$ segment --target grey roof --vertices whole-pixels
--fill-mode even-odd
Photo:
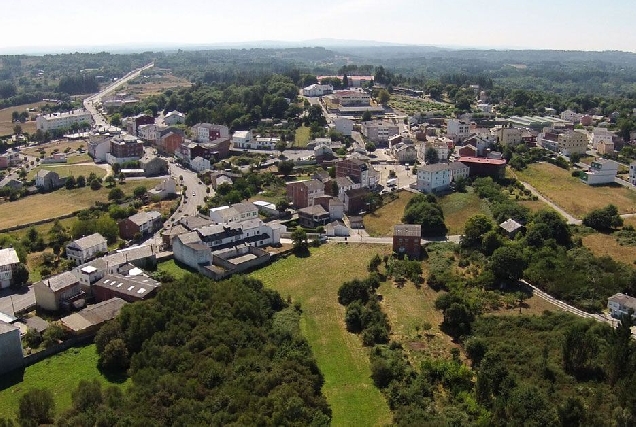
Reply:
[[[56,172],[46,169],[41,169],[37,172],[36,177],[38,177],[43,178],[52,174],[59,177],[59,173],[58,175]]]
[[[154,254],[152,247],[147,245],[142,246],[137,246],[116,252],[105,257],[100,258],[95,261],[102,260],[108,266],[118,265],[119,266],[132,261],[152,257]],[[90,265],[93,265],[99,268],[98,266],[91,262]]]
[[[108,274],[92,286],[107,288],[111,289],[119,293],[135,297],[136,298],[143,298],[152,292],[161,285],[161,283],[147,276],[125,276],[117,274]]]
[[[335,181],[339,188],[344,187],[352,186],[354,183],[351,179],[350,177],[347,176],[343,177],[337,177],[332,180]]]
[[[94,233],[94,234],[80,238],[68,244],[67,247],[76,248],[81,250],[90,248],[98,245],[107,243],[106,239],[99,233]]]
[[[517,230],[523,226],[514,220],[515,219],[510,218],[505,221],[499,225],[502,228],[509,233],[511,233]]]
[[[7,177],[0,181],[0,188],[6,187],[8,186],[12,188],[22,188],[23,184],[19,181],[13,178]]]
[[[116,317],[127,302],[120,298],[116,297],[90,306],[76,313],[74,313],[61,319],[62,324],[73,331],[77,332],[99,325]]]
[[[470,168],[466,165],[460,162],[453,162],[448,164],[448,169],[452,171],[454,171],[462,169],[468,169]]]
[[[80,283],[79,280],[75,275],[68,271],[58,275],[52,276],[48,279],[44,279],[41,281],[45,286],[49,288],[54,292],[68,288]]]
[[[450,170],[449,165],[450,164],[442,163],[437,163],[435,164],[429,164],[421,166],[419,166],[417,170],[420,171],[431,172],[435,172],[447,170]]]
[[[19,329],[17,326],[0,321],[0,334],[4,334],[7,333],[12,332]]]
[[[396,236],[413,237],[417,237],[421,236],[421,225],[403,224],[394,225],[394,231],[393,235]]]
[[[12,248],[3,248],[5,249],[0,249],[0,266],[5,266],[19,263],[19,258],[18,260],[17,252]]]
[[[257,211],[258,209],[253,203],[249,202],[240,202],[242,203],[237,203],[230,206],[240,213],[245,213]]]
[[[200,243],[201,241],[199,234],[195,231],[179,235],[175,238],[179,240],[182,244],[187,245],[187,244]]]
[[[161,213],[154,211],[150,211],[146,212],[144,211],[133,215],[128,218],[131,221],[137,225],[140,226],[146,223],[161,218]]]
[[[197,216],[183,216],[178,222],[183,225],[186,229],[192,230],[214,224],[211,220]]]
[[[302,213],[310,215],[328,215],[329,213],[320,205],[313,205],[308,207],[299,209],[297,213]]]
[[[608,298],[609,303],[610,302],[615,302],[629,309],[630,308],[635,310],[636,312],[636,298],[626,295],[622,293],[618,293]]]

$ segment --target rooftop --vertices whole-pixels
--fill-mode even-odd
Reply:
[[[609,303],[610,302],[615,302],[629,309],[630,308],[635,310],[636,312],[636,298],[626,295],[622,293],[618,293],[608,298]]]
[[[458,161],[464,163],[483,164],[500,165],[504,165],[506,164],[506,160],[502,159],[490,159],[486,158],[468,157],[460,157]]]
[[[77,284],[79,284],[79,279],[75,275],[68,271],[58,275],[52,276],[48,278],[41,281],[45,286],[49,288],[54,292],[68,288]]]
[[[394,231],[393,236],[413,237],[421,237],[421,225],[402,224],[394,225]]]
[[[0,266],[5,266],[19,263],[19,258],[18,260],[17,252],[12,248],[3,248],[5,249],[0,249]]]
[[[15,330],[18,330],[18,327],[14,326],[15,325],[10,324],[0,321],[0,334],[3,334],[11,332]]]
[[[505,221],[499,225],[502,228],[509,233],[511,233],[521,228],[523,226],[514,220],[515,219],[510,218]]]
[[[140,212],[129,217],[128,219],[137,225],[140,226],[148,222],[159,219],[161,216],[160,212],[152,211],[145,212]]]
[[[100,233],[95,233],[88,236],[83,237],[72,242],[67,245],[67,248],[84,250],[101,244],[107,244],[106,240]]]
[[[77,332],[99,325],[116,317],[127,302],[119,298],[116,297],[90,306],[76,313],[74,313],[61,319],[62,324],[73,331]]]
[[[117,274],[109,274],[94,284],[93,286],[98,287],[110,288],[119,293],[135,297],[136,298],[143,298],[152,292],[161,285],[159,282],[146,276],[125,276]]]

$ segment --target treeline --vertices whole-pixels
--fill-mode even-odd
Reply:
[[[103,390],[96,384],[82,383],[73,395],[73,407],[59,418],[59,425],[255,425],[326,426],[330,424],[331,412],[321,391],[323,379],[314,361],[309,345],[301,335],[299,327],[299,308],[290,307],[276,292],[264,288],[261,282],[245,277],[237,277],[221,282],[214,282],[198,276],[190,275],[180,281],[163,285],[155,300],[125,306],[119,317],[102,328],[96,338],[101,370],[120,372],[126,369],[134,384],[121,393],[109,388]],[[49,412],[44,419],[32,419],[36,423],[52,421]]]
[[[94,75],[78,74],[74,75],[68,75],[61,78],[58,85],[58,91],[64,93],[71,95],[86,94],[98,92],[99,88],[98,84]]]

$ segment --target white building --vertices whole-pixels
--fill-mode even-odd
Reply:
[[[432,143],[425,143],[419,144],[418,148],[418,158],[423,164],[425,161],[426,151],[430,148],[434,149],[437,153],[439,161],[446,161],[449,157],[450,151],[448,145],[444,142],[440,140],[436,140]]]
[[[598,149],[599,144],[602,142],[608,142],[612,143],[614,134],[605,128],[597,127],[593,129],[590,135],[591,142],[594,149]]]
[[[395,124],[389,122],[375,121],[371,121],[367,122],[362,122],[361,127],[361,134],[371,141],[377,143],[384,143],[389,141],[389,137],[400,133],[399,126]]]
[[[519,128],[512,127],[506,126],[493,128],[491,131],[501,145],[506,146],[514,146],[522,143],[523,130]]]
[[[318,84],[313,84],[309,86],[304,88],[303,89],[303,96],[310,97],[322,96],[333,92],[333,85],[324,84],[326,85]]]
[[[455,182],[461,178],[469,178],[470,169],[468,166],[460,162],[453,162],[448,164],[451,176],[451,181]]]
[[[156,143],[159,138],[160,130],[166,127],[156,124],[149,124],[145,125],[140,125],[137,130],[137,134],[139,138],[145,141],[152,142]]]
[[[433,164],[421,166],[417,168],[417,176],[416,187],[418,191],[428,193],[447,190],[450,186],[452,176],[449,164],[439,163],[437,164]]]
[[[619,164],[612,160],[600,158],[592,162],[589,170],[585,172],[581,179],[589,185],[596,185],[613,183],[615,180]]]
[[[211,220],[218,224],[222,224],[237,223],[258,218],[258,207],[250,202],[240,202],[242,203],[237,203],[230,206],[224,206],[210,209],[210,220]]]
[[[68,259],[73,261],[78,265],[82,264],[94,258],[99,254],[108,252],[106,239],[100,233],[94,233],[94,234],[78,239],[70,243],[66,247],[66,256]]]
[[[569,109],[564,111],[560,114],[561,119],[570,122],[574,123],[578,123],[580,121],[581,115]]]
[[[365,92],[361,90],[344,90],[342,91],[336,91],[332,96],[335,101],[341,106],[355,106],[370,105],[371,99],[370,95]]]
[[[3,249],[0,249],[0,289],[9,287],[12,283],[13,274],[19,263],[19,261],[16,250],[12,248],[7,248]]]
[[[636,298],[626,295],[622,293],[618,293],[608,298],[608,309],[611,316],[615,318],[619,318],[632,312],[632,318],[636,312]]]
[[[346,136],[351,136],[353,129],[354,122],[352,120],[340,117],[333,120],[333,124],[334,128],[337,132],[341,133]]]
[[[68,129],[74,124],[86,123],[90,125],[92,124],[92,117],[90,113],[83,109],[79,109],[68,112],[47,114],[48,115],[38,115],[36,118],[36,128],[44,132],[59,129]]]
[[[449,119],[447,122],[447,136],[455,141],[460,141],[470,136],[470,124],[460,120],[456,119]]]
[[[166,125],[171,126],[178,124],[182,124],[185,123],[185,114],[182,113],[175,110],[170,112],[164,116],[164,120],[163,120]]]
[[[22,345],[20,337],[20,331],[18,327],[4,322],[0,321],[0,359],[3,363],[0,363],[0,375],[1,375],[23,366],[23,358]]]
[[[204,158],[200,157],[196,157],[190,161],[190,165],[193,170],[200,173],[201,172],[208,170],[210,170],[211,166],[211,165],[210,161]]]
[[[192,127],[192,134],[194,139],[198,142],[212,142],[218,139],[228,139],[230,138],[228,126],[206,123],[198,123]]]
[[[629,180],[630,184],[635,185],[636,185],[636,162],[632,162],[630,165],[629,170]]]
[[[414,162],[417,158],[418,154],[415,146],[411,144],[406,144],[400,141],[400,143],[393,145],[390,150],[391,155],[400,163],[410,163]]]
[[[248,130],[249,131],[235,131],[232,136],[232,143],[234,148],[244,149],[248,149],[253,148],[253,141],[252,132]]]

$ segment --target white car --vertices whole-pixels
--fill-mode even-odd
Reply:
[[[194,191],[192,194],[193,197],[197,195],[196,194]]]

